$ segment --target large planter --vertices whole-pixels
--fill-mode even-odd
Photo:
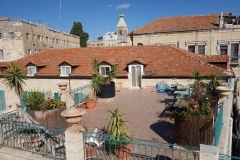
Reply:
[[[115,84],[115,92],[120,92],[120,91],[122,88],[122,83],[120,82],[116,83]]]
[[[175,110],[174,117],[174,142],[179,145],[189,146],[199,148],[200,150],[200,144],[212,145],[213,141],[213,115],[196,117],[190,117],[186,118],[182,116],[176,111]]]
[[[111,84],[105,84],[101,85],[101,91],[96,95],[100,98],[111,98],[115,97],[115,82],[111,82]]]
[[[63,106],[63,107],[56,109],[44,111],[35,111],[31,110],[30,113],[30,114],[39,124],[44,125],[57,127],[66,128],[68,127],[68,123],[66,122],[64,117],[60,116],[60,113],[65,110],[66,110],[66,106]]]

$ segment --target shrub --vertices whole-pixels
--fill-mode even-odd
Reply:
[[[47,100],[45,100],[44,94],[38,91],[32,91],[27,93],[29,94],[23,98],[26,103],[26,107],[30,109],[31,110],[38,111],[51,110],[56,108],[60,108],[64,106],[66,103],[60,100],[58,100],[52,99],[47,97]]]
[[[31,110],[39,111],[43,109],[42,108],[44,101],[44,97],[43,93],[42,93],[38,91],[32,91],[27,93],[29,94],[25,97],[24,96],[24,100],[26,103],[26,107],[30,109]]]

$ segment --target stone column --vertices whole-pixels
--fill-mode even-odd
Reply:
[[[63,116],[66,117],[66,121],[72,125],[70,127],[66,129],[65,134],[65,138],[66,156],[67,160],[84,160],[84,144],[83,133],[81,132],[82,126],[79,126],[78,124],[81,120],[82,119],[82,115],[86,113],[86,110],[79,108],[71,108],[61,112],[62,117]]]
[[[200,160],[219,160],[219,150],[217,146],[212,146],[208,145],[200,144]]]

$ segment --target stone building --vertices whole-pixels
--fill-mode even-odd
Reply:
[[[99,60],[100,64],[99,70],[104,71],[99,73],[104,76],[107,70],[111,70],[112,65],[118,65],[119,74],[115,80],[116,83],[121,82],[124,89],[125,88],[134,89],[155,87],[158,82],[161,81],[171,84],[180,83],[178,84],[188,85],[194,83],[191,79],[191,72],[199,69],[204,75],[209,77],[216,70],[222,73],[224,80],[234,76],[233,72],[229,70],[227,64],[229,59],[228,55],[201,56],[179,48],[166,45],[156,46],[158,45],[153,45],[149,46],[130,46],[108,47],[92,47],[73,49],[50,49],[19,59],[16,62],[25,69],[27,77],[26,83],[23,87],[24,91],[29,92],[36,90],[46,93],[46,91],[57,94],[59,90],[58,83],[63,82],[69,83],[67,90],[69,92],[90,83],[92,76],[95,72],[92,67],[92,61],[96,56]],[[20,103],[19,97],[17,97],[15,93],[7,88],[4,83],[0,83],[0,101],[6,102],[6,106],[13,106]],[[0,62],[0,81],[2,81],[4,76],[4,70],[9,64],[5,62]],[[70,105],[70,97],[66,97],[65,102],[67,102],[68,108]],[[5,103],[0,104],[0,109],[1,111],[1,106]]]
[[[72,48],[80,48],[80,42],[79,37],[50,28],[45,25],[34,23],[30,21],[20,20],[15,20],[7,18],[0,18],[0,61],[4,62],[5,61],[10,61],[18,59],[29,55],[35,53],[42,51],[46,49],[51,49]]]
[[[129,35],[129,39],[132,41],[133,45],[159,45],[163,44],[175,46],[188,51],[195,53],[199,55],[221,55],[228,54],[231,67],[236,75],[236,79],[240,77],[239,62],[239,54],[240,32],[240,18],[230,13],[220,13],[218,14],[213,14],[193,16],[181,16],[173,17],[159,18],[137,29],[132,31]]]
[[[95,47],[112,46],[125,46],[130,45],[130,39],[127,38],[128,34],[128,28],[124,19],[124,15],[122,14],[120,14],[118,23],[116,27],[116,32],[108,32],[104,34],[106,35],[99,37],[97,37],[96,40],[92,41],[89,47]]]

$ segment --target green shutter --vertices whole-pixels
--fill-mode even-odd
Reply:
[[[0,102],[1,100],[0,106],[0,110],[5,110],[6,109],[6,105],[5,98],[4,90],[0,90]]]
[[[75,103],[78,103],[76,104],[80,103],[81,100],[84,99],[84,94],[82,93],[74,93],[74,99]]]
[[[60,97],[58,92],[57,92],[55,93],[54,94],[54,98],[56,101],[60,101],[61,99],[61,94]]]
[[[23,109],[26,105],[26,101],[24,100],[28,93],[27,91],[24,91],[24,94],[20,96],[20,105]]]

